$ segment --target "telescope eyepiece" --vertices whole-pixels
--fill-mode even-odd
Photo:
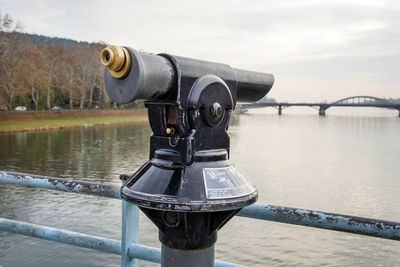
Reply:
[[[115,58],[114,53],[111,49],[107,47],[108,48],[103,49],[100,56],[101,62],[103,66],[108,67],[114,62]]]
[[[110,72],[113,77],[118,79],[123,78],[127,76],[131,68],[132,62],[130,54],[126,48],[114,45],[110,45],[101,51],[100,58],[102,65],[106,67]]]

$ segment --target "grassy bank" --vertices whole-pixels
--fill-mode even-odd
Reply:
[[[109,110],[105,111],[73,111],[51,112],[4,112],[0,113],[0,132],[32,131],[37,130],[62,129],[72,127],[88,127],[98,125],[106,125],[122,123],[135,123],[147,121],[147,115],[145,110]]]

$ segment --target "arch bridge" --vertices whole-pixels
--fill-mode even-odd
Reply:
[[[299,102],[295,103],[283,102],[259,103],[247,104],[242,104],[241,107],[243,109],[258,108],[265,107],[273,107],[278,109],[278,114],[281,115],[283,109],[293,106],[306,106],[314,108],[319,110],[319,116],[325,116],[326,110],[332,107],[373,107],[380,108],[393,109],[397,110],[400,118],[400,103],[395,103],[382,98],[375,97],[371,96],[351,96],[329,103],[313,103]]]

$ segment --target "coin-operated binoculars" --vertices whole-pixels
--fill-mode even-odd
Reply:
[[[217,239],[217,231],[225,224],[242,208],[257,201],[257,190],[243,178],[229,161],[230,141],[227,131],[231,113],[238,101],[247,102],[254,102],[265,96],[273,86],[274,76],[269,74],[236,69],[226,65],[165,54],[156,55],[140,52],[127,47],[109,46],[101,52],[101,63],[106,67],[105,74],[106,91],[116,103],[128,103],[138,99],[143,99],[148,110],[149,122],[153,133],[150,138],[150,159],[138,170],[124,182],[121,191],[122,198],[137,205],[159,229],[159,238],[162,244],[162,266],[180,266],[205,267],[214,265],[214,245]]]

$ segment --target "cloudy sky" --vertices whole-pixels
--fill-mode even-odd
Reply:
[[[400,97],[400,0],[317,0],[247,1],[243,0],[185,1],[129,1],[41,0],[43,1],[0,0],[0,10],[21,21],[26,32],[89,41],[104,41],[110,43],[124,45],[154,53],[166,52],[178,55],[226,63],[234,67],[269,72],[275,75],[276,82],[270,96],[283,101],[315,101],[326,100],[331,101],[351,95],[369,95],[381,97]]]

